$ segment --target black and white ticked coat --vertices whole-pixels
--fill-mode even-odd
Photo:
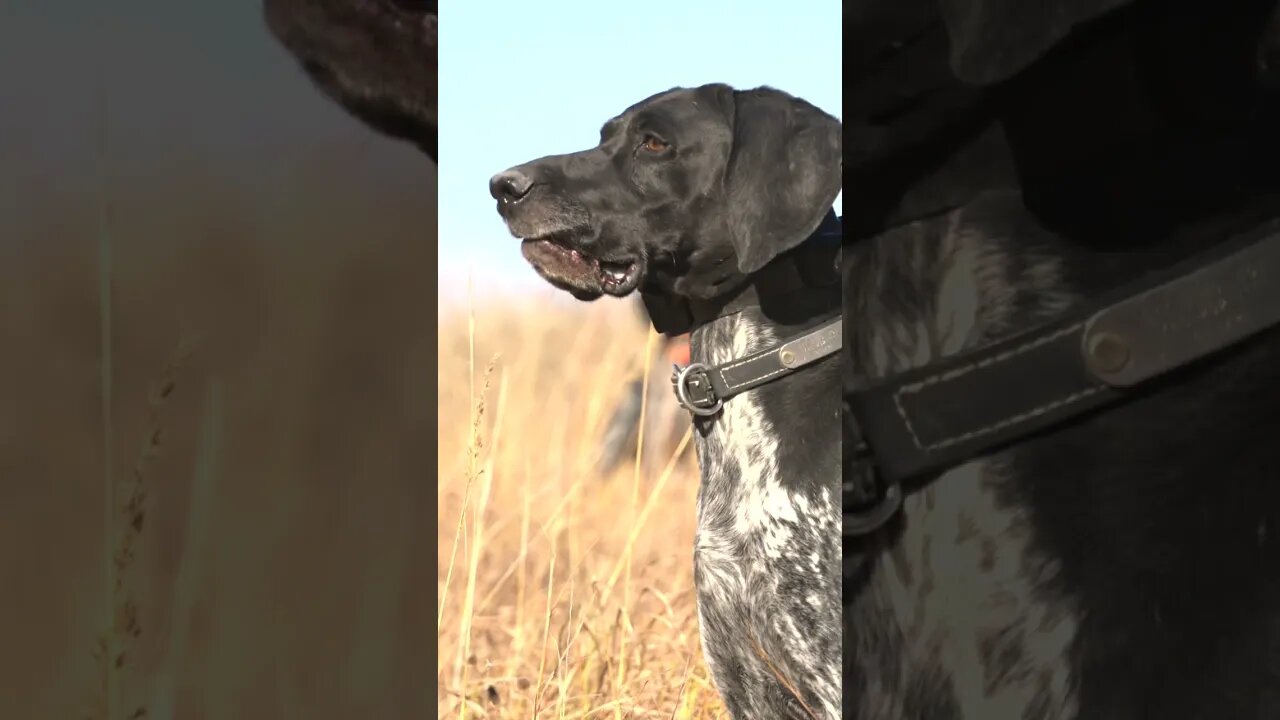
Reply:
[[[833,355],[797,372],[728,399],[719,415],[695,419],[695,442],[701,470],[695,560],[695,580],[704,653],[716,684],[734,718],[837,718],[840,714],[841,609],[839,355]],[[711,366],[766,349],[812,325],[787,327],[767,318],[757,307],[701,325],[691,336],[691,360]]]

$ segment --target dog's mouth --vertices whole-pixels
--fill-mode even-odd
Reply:
[[[593,257],[572,243],[573,233],[557,232],[522,240],[522,254],[541,276],[555,286],[568,291],[579,299],[594,299],[606,294],[616,297],[622,297],[634,291],[639,284],[643,269],[643,262],[637,257],[605,258]]]

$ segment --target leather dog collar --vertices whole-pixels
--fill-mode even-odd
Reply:
[[[792,373],[822,358],[838,352],[842,344],[842,318],[837,315],[811,330],[799,334],[774,347],[712,367],[697,362],[684,367],[676,365],[671,380],[679,403],[696,416],[715,415],[729,398]]]
[[[856,390],[847,398],[865,441],[860,466],[879,474],[890,492],[902,481],[947,469],[1092,411],[1135,398],[1138,386],[1235,345],[1280,323],[1280,220],[1272,220],[1243,233],[1206,256],[1194,257],[1053,322]],[[879,504],[890,511],[862,523],[845,523],[845,536],[872,533],[891,517],[901,496],[900,489],[894,500]]]

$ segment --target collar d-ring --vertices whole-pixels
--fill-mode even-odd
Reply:
[[[897,512],[902,504],[903,496],[900,484],[896,481],[888,484],[883,495],[875,505],[865,510],[852,511],[847,509],[843,511],[843,536],[848,537],[856,537],[869,535],[883,527]]]
[[[717,414],[723,406],[723,399],[717,397],[711,385],[707,372],[708,368],[705,364],[695,362],[684,367],[674,366],[672,380],[679,404],[697,416],[711,416]]]

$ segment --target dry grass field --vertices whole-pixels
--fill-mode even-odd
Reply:
[[[712,718],[724,713],[702,663],[692,585],[691,559],[698,477],[691,452],[680,457],[660,438],[650,441],[663,460],[630,465],[605,478],[594,471],[599,435],[626,377],[644,367],[648,339],[632,308],[603,300],[594,304],[491,303],[444,313],[439,328],[438,496],[440,515],[437,563],[439,717],[466,718]]]

